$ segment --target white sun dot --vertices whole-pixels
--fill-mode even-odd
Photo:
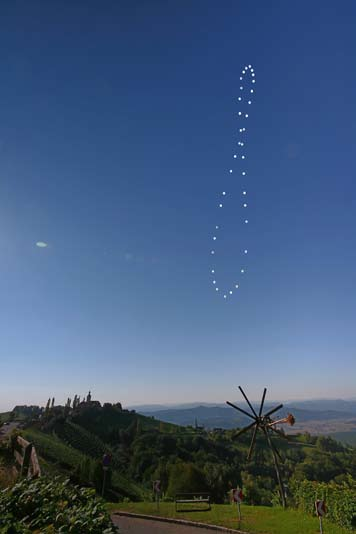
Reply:
[[[226,293],[224,296],[224,299],[228,298],[227,297]]]
[[[250,64],[242,69],[240,76],[240,81],[244,81],[244,76],[250,72],[251,77],[250,80],[252,83],[256,83],[254,70]],[[239,283],[234,283],[231,290],[227,290],[225,294],[222,290],[223,298],[226,299],[231,295],[233,295],[233,288],[239,289]],[[249,105],[253,104],[250,95],[250,99],[239,96],[236,97],[239,103],[242,103],[242,100]],[[237,154],[233,152],[233,159],[241,158],[243,160],[247,159],[247,156],[243,153],[242,156],[239,148]],[[244,112],[247,111],[242,109],[237,111],[237,115],[242,118],[249,118],[249,114]],[[236,139],[238,147],[243,147],[244,143],[240,140]],[[241,171],[241,167],[236,171],[241,172],[242,176],[247,176],[247,171]],[[242,127],[237,130],[242,133],[246,132],[248,128]],[[217,286],[216,288],[217,282],[215,279],[212,282],[216,291],[220,291]],[[240,253],[246,255],[249,251],[246,249],[240,249]],[[254,93],[254,89],[249,89],[247,85],[246,90],[252,94]],[[216,235],[213,235],[212,238],[215,242],[217,240],[217,232],[215,232]],[[245,225],[249,223],[249,219],[242,219]],[[247,195],[247,191],[242,189],[242,195],[245,196]],[[225,197],[227,193],[225,191],[221,191],[221,195]],[[243,208],[247,208],[248,204],[245,202],[242,204]],[[239,88],[242,92],[245,88],[242,84]],[[217,205],[219,208],[223,208],[223,202]],[[245,274],[245,269],[241,267],[240,272]],[[211,269],[211,273],[215,276],[215,269]],[[211,251],[212,256],[217,252],[213,249]],[[228,169],[230,174],[233,172],[233,168]],[[217,231],[220,227],[216,224],[215,228]],[[249,210],[246,210],[246,215],[249,215]],[[248,121],[244,121],[246,125]],[[241,166],[245,166],[243,162]],[[245,197],[243,201],[247,200]],[[239,136],[241,140],[242,137]]]

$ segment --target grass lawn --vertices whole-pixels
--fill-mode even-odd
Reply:
[[[308,516],[298,511],[293,510],[259,506],[253,506],[241,505],[242,521],[240,527],[243,531],[256,534],[315,534],[319,533],[319,521],[317,517]],[[127,503],[109,504],[108,508],[110,512],[119,511],[123,511],[177,518],[208,523],[228,527],[233,529],[238,528],[237,513],[236,505],[212,505],[212,510],[204,512],[175,512],[175,507],[174,503],[160,503],[160,509],[158,513],[155,503],[140,502],[138,503]],[[350,534],[350,532],[329,522],[324,519],[324,534]]]

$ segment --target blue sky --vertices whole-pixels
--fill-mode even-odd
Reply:
[[[274,398],[355,397],[356,287],[355,208],[356,73],[354,66],[356,4],[350,0],[314,2],[256,1],[176,1],[8,2],[1,6],[0,37],[1,84],[0,147],[0,378],[0,410],[18,403],[44,403],[53,394],[60,401],[91,389],[95,398],[127,404],[196,401],[222,401],[233,398],[239,383],[255,398],[266,384]],[[243,226],[237,199],[224,235],[221,268],[229,276],[239,263],[238,250],[247,245],[246,273],[238,291],[226,302],[213,289],[211,281],[211,237],[216,222],[218,193],[230,185],[228,173],[240,123],[236,117],[240,70],[251,63],[256,73],[255,99],[251,107],[247,153],[249,169],[248,229]],[[48,244],[44,249],[35,246],[40,240]]]

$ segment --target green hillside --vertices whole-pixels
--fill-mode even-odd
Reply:
[[[356,431],[345,431],[343,432],[338,432],[330,434],[330,437],[343,443],[347,445],[354,446],[356,446]]]
[[[4,413],[0,413],[0,425],[4,423],[5,422],[9,421],[11,418],[11,412],[2,412]]]
[[[161,423],[151,418],[137,414],[133,411],[123,410],[120,404],[115,405],[90,402],[76,403],[75,408],[56,406],[50,408],[48,403],[46,410],[42,411],[39,417],[34,417],[32,408],[28,413],[26,428],[22,432],[23,436],[34,444],[40,457],[42,467],[45,473],[62,473],[71,476],[73,480],[81,483],[93,485],[100,491],[102,480],[102,458],[104,454],[110,454],[111,458],[110,483],[110,496],[118,499],[127,498],[134,500],[145,499],[150,493],[151,481],[147,482],[138,477],[132,477],[129,468],[130,446],[135,437],[142,433],[171,433],[177,430],[177,426],[166,423]],[[21,407],[22,414],[27,412]]]
[[[172,501],[178,492],[208,491],[214,503],[227,503],[229,489],[238,486],[243,487],[245,504],[256,506],[274,506],[279,503],[279,492],[272,455],[263,433],[257,436],[256,447],[252,460],[248,462],[247,457],[251,436],[244,434],[236,438],[236,430],[206,431],[200,428],[180,427],[137,414],[132,411],[122,410],[121,405],[101,405],[96,402],[83,402],[73,408],[56,406],[42,410],[39,418],[29,417],[23,435],[36,446],[44,474],[54,475],[60,473],[70,477],[73,482],[93,487],[101,494],[103,479],[102,454],[110,454],[112,459],[107,481],[106,498],[111,501],[150,501],[152,497],[152,480],[161,479],[162,497],[167,502]],[[356,508],[352,504],[356,499],[356,450],[327,437],[302,434],[297,436],[273,437],[273,443],[280,452],[280,463],[283,482],[286,486],[288,504],[292,507],[298,507],[312,514],[315,496],[333,495],[334,502],[330,508],[331,517],[342,525],[351,528],[356,520]],[[349,504],[347,510],[342,511],[341,499],[347,495]]]
[[[53,433],[44,432],[36,428],[28,428],[21,433],[26,439],[34,444],[40,459],[42,470],[45,474],[61,474],[72,475],[74,479],[81,478],[81,467],[89,464],[89,470],[94,468],[91,464],[89,455],[86,452],[86,441],[82,451],[66,443]],[[139,500],[147,497],[147,491],[138,484],[136,484],[117,471],[113,469],[112,478],[112,488],[117,494],[118,498],[127,497],[134,500]],[[79,482],[86,483],[90,481],[84,476]],[[82,432],[79,426],[78,433],[78,445]],[[103,454],[98,454],[96,460],[100,460]]]

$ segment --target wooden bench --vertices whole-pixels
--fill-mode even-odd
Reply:
[[[197,492],[195,493],[182,493],[176,494],[175,499],[175,506],[176,512],[183,511],[207,511],[211,509],[210,493],[201,492]],[[183,505],[185,504],[193,505],[193,507],[186,508],[182,509],[178,509],[179,505]],[[200,505],[201,504],[206,505],[203,509]]]

